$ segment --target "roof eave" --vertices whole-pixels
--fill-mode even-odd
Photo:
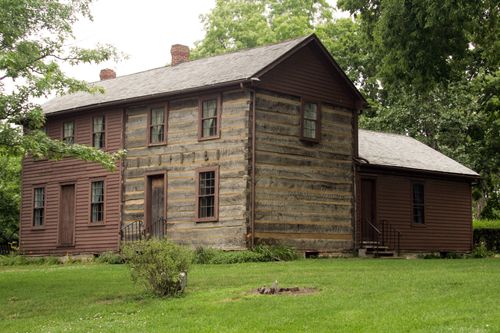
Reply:
[[[117,106],[129,103],[137,103],[149,100],[188,94],[200,91],[207,90],[216,89],[242,84],[250,83],[252,80],[245,78],[244,79],[240,79],[216,84],[208,85],[162,93],[145,95],[131,98],[128,98],[101,103],[96,103],[74,108],[66,109],[45,113],[46,117],[50,116],[63,114],[78,111],[86,111],[92,109],[108,108],[110,107]]]
[[[358,163],[359,166],[363,168],[380,169],[385,169],[389,171],[409,172],[413,173],[417,173],[431,175],[441,177],[449,177],[467,179],[474,181],[481,179],[481,177],[478,173],[477,175],[469,174],[457,173],[423,169],[403,167],[397,166],[377,164],[367,163]]]

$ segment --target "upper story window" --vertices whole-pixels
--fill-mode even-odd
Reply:
[[[102,223],[104,220],[104,181],[95,181],[91,183],[91,223]]]
[[[63,125],[63,142],[68,143],[66,144],[71,144],[75,143],[75,139],[74,122],[72,121],[68,121],[70,122],[64,122]]]
[[[43,187],[37,187],[39,188],[34,188],[34,192],[33,193],[34,197],[33,202],[33,226],[38,227],[40,227],[44,225],[44,221],[45,199],[45,188]]]
[[[166,107],[155,107],[151,108],[149,118],[149,144],[155,145],[156,144],[161,144],[165,143],[166,139],[165,131],[166,131]]]
[[[100,149],[105,147],[105,117],[103,116],[95,116],[97,117],[93,117],[93,143],[92,143],[94,148]]]
[[[219,182],[219,171],[218,167],[212,167],[210,168],[202,168],[197,171],[197,176],[196,193],[197,197],[196,210],[196,220],[200,222],[207,222],[211,221],[213,222],[218,220],[218,204]]]
[[[321,133],[321,110],[320,103],[308,101],[303,101],[301,109],[301,139],[308,141],[319,142]]]
[[[424,196],[424,185],[421,183],[413,183],[412,186],[413,209],[413,224],[424,224],[425,222]]]
[[[221,100],[219,96],[214,96],[200,99],[199,106],[199,132],[198,136],[200,140],[212,139],[220,137],[220,120],[221,104]]]

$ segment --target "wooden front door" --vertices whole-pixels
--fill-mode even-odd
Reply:
[[[376,197],[375,180],[371,179],[361,179],[361,218],[362,240],[371,241],[373,240],[375,231],[373,227],[369,225],[371,224],[377,228],[376,213]]]
[[[147,214],[146,230],[149,235],[156,238],[163,238],[165,234],[165,179],[164,175],[148,176]]]
[[[60,207],[59,232],[58,238],[60,246],[70,246],[74,244],[74,234],[75,212],[75,185],[74,184],[70,185],[65,185],[61,186]]]

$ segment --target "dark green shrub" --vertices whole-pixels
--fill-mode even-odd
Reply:
[[[198,264],[210,264],[215,256],[222,251],[213,248],[209,248],[201,247],[202,246],[195,248],[193,263]]]
[[[288,261],[298,259],[298,254],[293,248],[282,246],[259,245],[252,250],[234,251],[226,251],[219,249],[198,247],[195,251],[193,263],[200,264],[228,264],[250,262]]]
[[[99,255],[99,256],[95,258],[95,262],[99,263],[110,264],[123,264],[124,262],[124,258],[119,253],[111,252],[104,252]]]
[[[135,282],[141,283],[150,291],[159,296],[175,296],[180,294],[184,291],[185,283],[185,278],[192,260],[192,251],[185,247],[178,245],[166,240],[146,240],[128,244],[124,246],[123,251],[126,261],[130,265],[132,280]]]
[[[479,245],[478,245],[473,248],[472,255],[473,258],[486,258],[493,255],[493,252],[488,250],[488,249],[485,242],[480,242]]]
[[[242,251],[225,251],[219,250],[215,256],[211,259],[210,264],[232,264],[236,263],[257,262],[261,262],[266,261],[263,255],[256,252],[246,250]]]
[[[261,254],[264,257],[265,261],[290,261],[298,259],[298,255],[297,251],[293,248],[287,246],[281,245],[269,246],[271,245],[259,245],[254,248],[254,252]]]
[[[478,247],[482,242],[488,250],[493,251],[500,252],[500,229],[496,228],[475,228],[473,232],[473,237],[474,247]]]
[[[50,265],[55,265],[62,264],[60,260],[58,259],[60,258],[54,257],[45,257],[45,264]]]

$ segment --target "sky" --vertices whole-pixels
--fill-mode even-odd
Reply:
[[[204,35],[203,27],[199,15],[208,13],[215,5],[215,0],[183,0],[179,1],[165,0],[97,0],[90,6],[94,21],[84,20],[77,22],[74,26],[75,39],[72,44],[82,47],[92,48],[99,44],[110,44],[114,46],[121,52],[127,55],[127,58],[119,62],[110,61],[95,65],[79,65],[74,67],[67,65],[62,66],[63,70],[69,75],[75,78],[91,82],[99,80],[99,71],[104,68],[110,68],[116,71],[118,76],[129,74],[149,69],[163,66],[170,63],[170,47],[174,44],[183,44],[193,48],[195,42],[203,39]],[[335,0],[328,0],[329,3],[334,4]]]

